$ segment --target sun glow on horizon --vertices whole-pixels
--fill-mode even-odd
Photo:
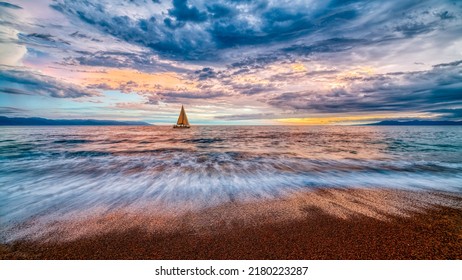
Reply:
[[[324,117],[304,118],[294,118],[276,119],[275,121],[280,124],[291,125],[344,125],[365,124],[372,123],[384,120],[391,119],[431,119],[440,116],[440,114],[416,113],[411,114],[405,113],[407,114],[389,114],[367,115],[345,116]]]

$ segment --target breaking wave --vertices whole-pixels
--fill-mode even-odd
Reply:
[[[276,127],[195,127],[188,130],[175,130],[165,127],[72,127],[6,128],[0,137],[0,198],[2,222],[16,222],[38,215],[63,215],[84,209],[102,207],[108,210],[149,205],[161,205],[160,210],[193,209],[215,206],[222,203],[282,197],[295,191],[317,188],[392,188],[418,190],[441,190],[462,193],[462,129],[455,127],[396,127]]]

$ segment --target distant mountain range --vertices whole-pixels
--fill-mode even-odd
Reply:
[[[403,121],[388,120],[379,122],[375,123],[369,124],[366,125],[381,126],[427,126],[446,125],[452,125],[450,126],[458,125],[462,125],[462,121],[423,121],[419,120]]]
[[[0,126],[54,126],[58,125],[65,126],[69,125],[86,126],[147,126],[151,124],[139,121],[124,121],[104,120],[82,119],[50,119],[33,117],[29,118],[13,118],[2,116],[0,116]]]

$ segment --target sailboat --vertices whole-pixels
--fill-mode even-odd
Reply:
[[[184,109],[183,105],[182,105],[179,117],[176,124],[172,127],[175,128],[190,128],[190,127],[187,116]]]

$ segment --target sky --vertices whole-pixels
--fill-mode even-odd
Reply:
[[[90,119],[138,120],[156,124],[170,124],[175,123],[183,103],[191,124],[304,125],[369,123],[384,120],[462,120],[462,1],[416,1],[406,0],[374,1],[326,1],[174,0],[28,0],[0,2],[0,115],[12,117],[42,117],[56,119]]]

